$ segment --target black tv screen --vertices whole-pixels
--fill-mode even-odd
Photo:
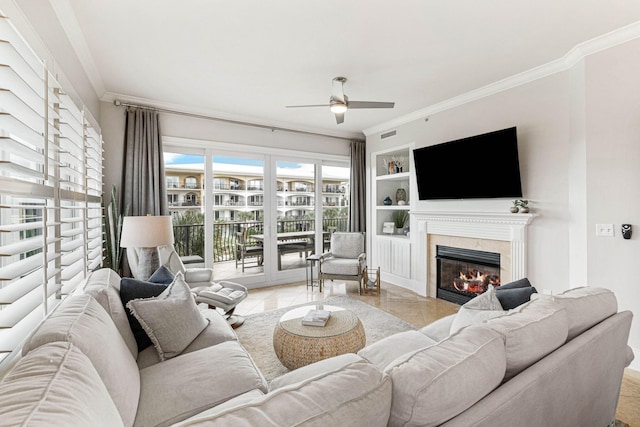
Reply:
[[[419,200],[450,199],[474,199],[483,198],[522,197],[516,127],[501,130],[413,150]]]

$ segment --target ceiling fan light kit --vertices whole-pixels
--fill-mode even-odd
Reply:
[[[344,77],[335,77],[332,81],[332,94],[329,100],[329,104],[323,104],[286,106],[286,108],[317,107],[329,107],[331,112],[335,115],[337,124],[340,124],[344,122],[344,113],[349,109],[382,108],[394,108],[395,102],[356,101],[349,101],[343,90],[343,85],[348,80]]]

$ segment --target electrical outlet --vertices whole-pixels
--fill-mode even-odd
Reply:
[[[614,235],[614,229],[613,224],[596,224],[596,236],[600,236],[613,237]]]

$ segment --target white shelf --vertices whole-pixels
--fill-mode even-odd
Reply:
[[[408,204],[406,205],[378,205],[377,204],[376,209],[381,210],[410,210],[410,205]]]
[[[410,177],[410,173],[408,172],[402,172],[400,173],[381,175],[377,176],[376,179],[378,181],[408,181]]]

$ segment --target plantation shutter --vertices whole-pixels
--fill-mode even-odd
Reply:
[[[89,271],[102,266],[102,218],[101,199],[102,177],[102,142],[96,121],[86,112],[78,108],[15,29],[8,18],[1,16],[0,21],[0,363],[17,348],[30,332],[58,302],[83,280]]]

